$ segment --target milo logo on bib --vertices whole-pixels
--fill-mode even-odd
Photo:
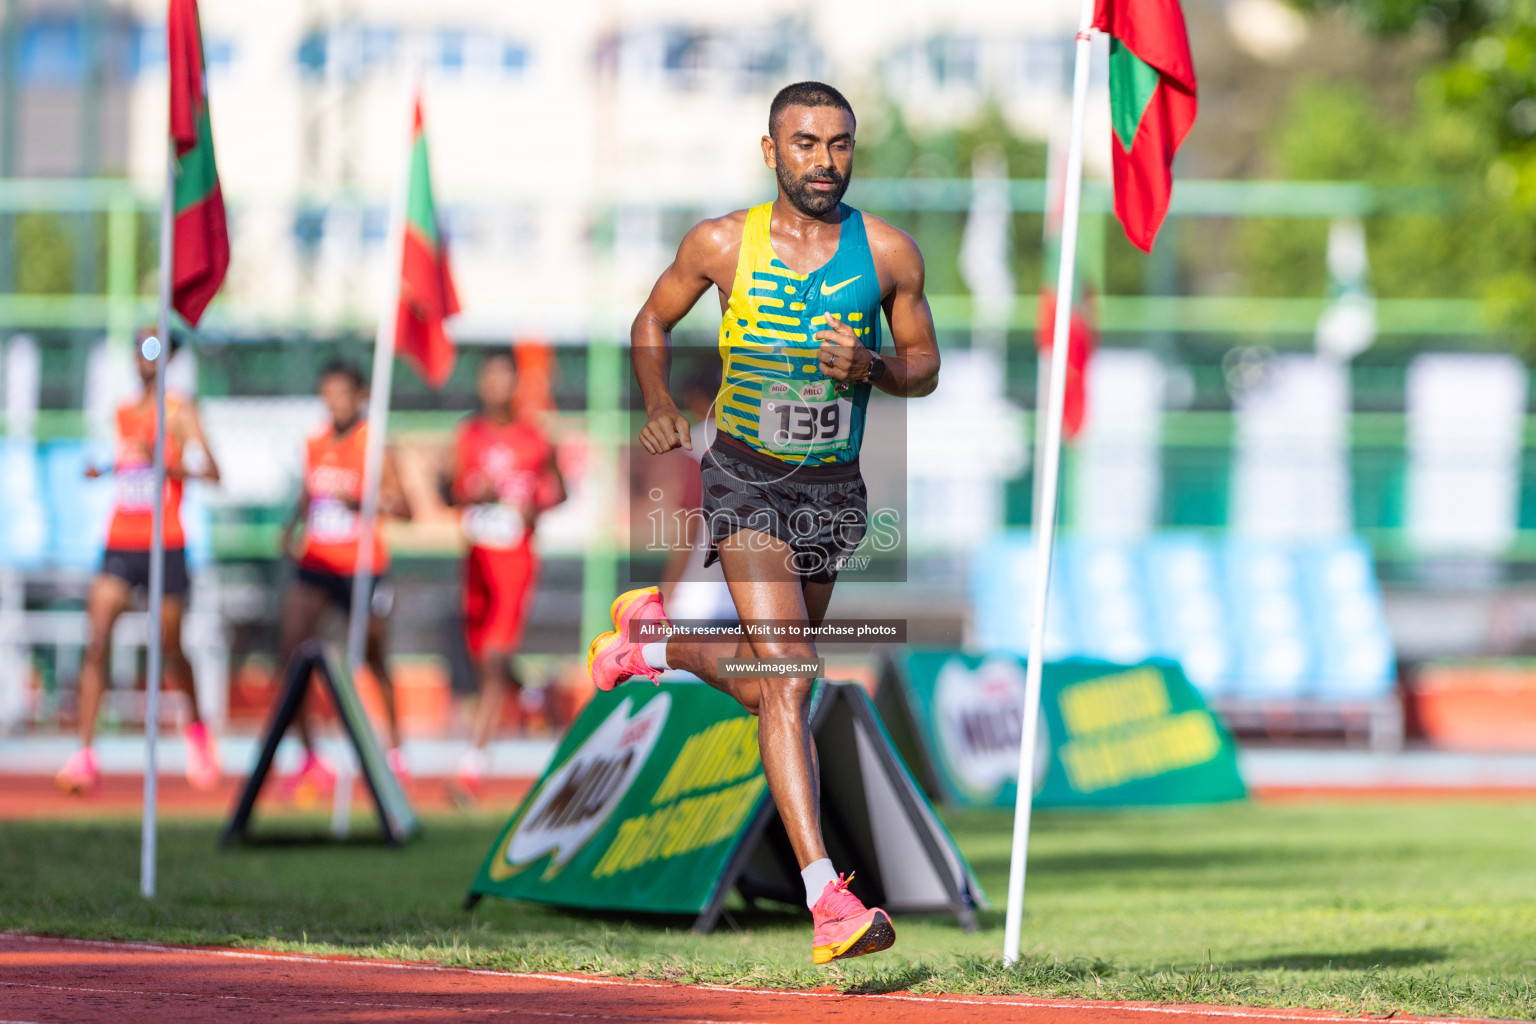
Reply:
[[[772,381],[765,390],[758,421],[758,441],[764,447],[776,453],[790,455],[821,455],[845,449],[849,445],[853,416],[853,405],[850,399],[839,397],[831,380],[823,379],[815,381]]]

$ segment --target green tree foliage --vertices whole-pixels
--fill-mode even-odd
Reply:
[[[1536,343],[1536,0],[1294,0],[1302,9],[1340,9],[1377,34],[1431,33],[1442,41],[1442,61],[1421,79],[1416,110],[1404,123],[1385,121],[1350,98],[1346,90],[1315,90],[1299,95],[1276,150],[1281,163],[1295,167],[1298,176],[1345,167],[1358,159],[1358,175],[1368,180],[1438,182],[1452,190],[1458,206],[1441,224],[1386,220],[1372,225],[1374,276],[1381,293],[1414,295],[1438,280],[1440,294],[1487,298],[1499,325],[1516,331],[1529,345]],[[1303,137],[1307,132],[1333,133],[1334,158]]]
[[[14,242],[16,255],[16,291],[23,294],[66,294],[72,291],[74,278],[74,247],[61,217],[57,214],[33,212],[20,215],[15,222]]]
[[[959,128],[925,131],[909,123],[893,102],[886,101],[861,125],[856,160],[856,178],[968,178],[976,155],[987,150],[1002,156],[1011,178],[1044,178],[1046,157],[1043,143],[1018,137],[996,106],[985,106],[975,119]],[[966,214],[960,211],[872,211],[913,235],[924,254],[930,294],[963,294],[967,291],[959,271],[959,252]],[[1039,288],[1043,222],[1039,214],[1016,214],[1014,220],[1014,262],[1020,294],[1028,294]]]
[[[1270,156],[1280,176],[1295,180],[1360,180],[1383,186],[1440,186],[1448,203],[1446,212],[1420,215],[1379,215],[1368,220],[1373,286],[1382,297],[1486,297],[1512,266],[1529,266],[1536,242],[1530,218],[1510,218],[1503,202],[1488,187],[1488,169],[1498,161],[1498,141],[1485,124],[1447,101],[1438,74],[1425,80],[1414,113],[1401,119],[1385,117],[1359,87],[1313,83],[1297,89],[1275,133]],[[1276,218],[1246,222],[1239,237],[1251,295],[1315,295],[1323,288],[1326,223]]]

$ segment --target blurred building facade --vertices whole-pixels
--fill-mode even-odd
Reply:
[[[436,184],[466,311],[459,333],[468,339],[531,333],[583,338],[607,308],[633,307],[692,220],[766,197],[772,187],[757,147],[772,92],[791,81],[818,76],[844,87],[874,131],[882,104],[893,101],[913,124],[962,124],[990,101],[999,102],[1016,131],[1039,138],[1064,115],[1073,28],[1070,8],[983,0],[807,5],[779,0],[712,8],[675,0],[580,0],[544,7],[462,0],[426,5],[395,0],[284,0],[263,4],[206,0],[201,4],[218,161],[232,217],[234,263],[214,324],[332,329],[371,323],[379,298],[391,192],[405,160],[408,83],[421,76]],[[4,0],[8,80],[0,84],[5,176],[126,176],[148,196],[156,196],[163,166],[166,73],[162,4],[148,0]],[[1107,165],[1107,131],[1095,131],[1093,159]]]

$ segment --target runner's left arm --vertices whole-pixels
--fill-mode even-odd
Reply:
[[[545,464],[541,472],[551,485],[547,494],[541,491],[537,509],[540,513],[563,503],[568,499],[566,483],[558,465],[557,449],[550,444]]]
[[[875,218],[867,216],[866,223],[874,228],[869,235],[883,282],[890,281],[882,303],[890,328],[893,352],[881,356],[887,370],[872,386],[898,397],[920,397],[930,394],[937,386],[940,359],[930,306],[925,294],[925,268],[921,254],[911,236]],[[819,353],[822,373],[831,379],[858,382],[869,380],[876,355],[860,343],[852,328],[835,316],[830,316],[830,328],[817,333],[814,337],[823,344]]]
[[[186,476],[205,480],[212,484],[218,484],[221,479],[220,469],[208,443],[195,404],[189,403],[181,409],[172,426],[183,451],[182,460]]]
[[[444,505],[449,508],[454,508],[461,504],[454,485],[458,475],[458,463],[457,444],[448,448],[443,464],[438,469],[438,486],[439,496]]]
[[[408,521],[412,518],[412,511],[398,472],[394,447],[386,447],[383,461],[378,504],[379,513]]]

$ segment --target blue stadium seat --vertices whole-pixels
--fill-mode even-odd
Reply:
[[[1084,657],[1124,664],[1159,655],[1180,662],[1192,683],[1207,697],[1359,700],[1385,696],[1395,686],[1395,654],[1368,548],[1358,537],[1305,546],[1229,538],[1218,542],[1200,533],[1170,532],[1137,543],[1113,542],[1068,535],[1058,540],[1046,654],[1049,659]],[[975,644],[980,650],[1027,653],[1031,616],[1034,552],[1030,534],[1010,531],[979,550],[972,564],[971,585]]]
[[[1136,664],[1156,654],[1155,634],[1149,611],[1142,562],[1135,547],[1131,543],[1080,538],[1065,539],[1058,552],[1060,560],[1053,581],[1057,599],[1070,606],[1080,642],[1074,653],[1113,663]]]
[[[0,439],[0,491],[5,497],[0,503],[0,566],[21,570],[37,569],[45,563],[48,537],[48,521],[44,501],[37,446],[33,440],[21,438]]]
[[[94,570],[99,564],[113,497],[113,485],[110,477],[89,481],[84,474],[87,464],[104,465],[110,461],[110,452],[101,446],[78,441],[56,441],[45,445],[44,474],[46,485],[46,504],[50,530],[48,560],[55,568],[84,571]]]
[[[1159,654],[1179,662],[1193,685],[1208,697],[1225,693],[1234,683],[1236,656],[1231,630],[1230,612],[1218,552],[1210,539],[1200,533],[1170,533],[1153,536],[1145,544],[1143,553],[1151,613]]]
[[[1291,550],[1279,544],[1233,540],[1224,545],[1224,572],[1238,646],[1237,693],[1252,697],[1294,697],[1306,694],[1316,673],[1316,659],[1301,590],[1299,568]]]
[[[1027,654],[1032,618],[1034,548],[1032,535],[1024,531],[1010,531],[1002,534],[978,550],[973,558],[970,585],[975,641],[980,650]],[[1053,599],[1047,626],[1045,657],[1054,660],[1070,656],[1076,648],[1073,635],[1069,633],[1070,617],[1066,608],[1070,601]],[[1056,573],[1052,586],[1060,588],[1062,574]],[[1056,589],[1056,598],[1062,597],[1062,589]]]
[[[184,489],[180,515],[185,533],[187,558],[189,569],[195,572],[210,566],[213,562],[211,515],[204,494],[204,485],[197,481],[189,481]]]
[[[1369,550],[1359,539],[1353,538],[1330,544],[1313,546],[1299,552],[1302,589],[1307,601],[1310,624],[1320,656],[1314,690],[1318,696],[1358,698],[1375,697],[1390,693],[1395,685],[1395,650],[1386,620]]]

